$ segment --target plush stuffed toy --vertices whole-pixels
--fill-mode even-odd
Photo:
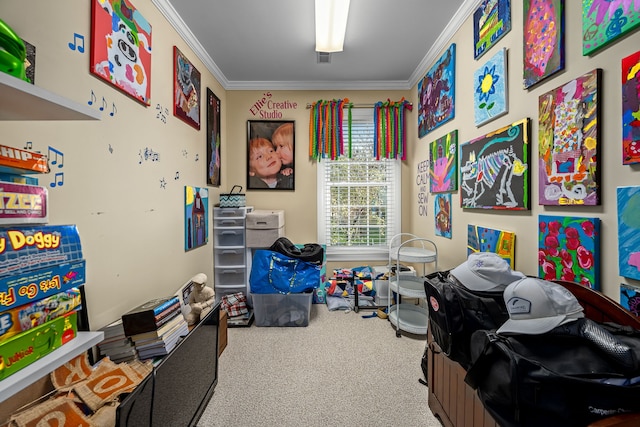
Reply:
[[[206,286],[207,276],[202,273],[198,273],[190,280],[194,283],[194,287],[189,297],[189,303],[191,310],[187,317],[187,321],[188,325],[192,325],[200,321],[200,319],[205,317],[208,312],[212,309],[215,301],[215,294],[212,288]]]

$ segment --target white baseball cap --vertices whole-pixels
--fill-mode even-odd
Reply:
[[[481,291],[502,291],[512,282],[522,279],[525,275],[520,272],[511,270],[509,263],[494,252],[473,252],[468,256],[467,260],[458,266],[451,270],[449,274],[453,276],[458,282],[470,290]]]
[[[510,333],[534,335],[546,333],[556,327],[584,317],[583,308],[572,293],[561,285],[538,278],[527,277],[511,284],[504,290],[504,298],[509,316],[508,320],[496,331],[500,334]]]

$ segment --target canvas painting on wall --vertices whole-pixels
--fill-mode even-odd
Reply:
[[[431,142],[430,147],[431,158],[429,163],[430,167],[430,193],[436,193],[450,192],[458,189],[457,174],[457,161],[458,155],[457,130],[455,130]]]
[[[474,59],[477,59],[485,53],[505,35],[511,30],[510,0],[482,0],[480,4],[473,15],[473,19],[474,27],[473,31],[474,41]]]
[[[174,115],[196,129],[200,130],[201,81],[201,74],[176,46],[174,46],[174,80],[173,84],[174,92]]]
[[[295,152],[295,122],[284,120],[279,121],[259,120],[249,120],[247,124],[247,189],[254,190],[294,190]]]
[[[623,150],[623,164],[629,164],[640,163],[640,50],[622,59],[622,75],[621,79],[622,85],[622,128]]]
[[[151,82],[151,48],[152,32],[151,25],[128,0],[92,0],[91,35],[90,72],[145,105],[150,105]]]
[[[507,50],[504,48],[500,50],[482,66],[474,72],[473,80],[475,89],[473,94],[474,98],[474,109],[475,125],[479,126],[500,117],[508,112],[507,71]]]
[[[629,311],[636,316],[640,316],[640,289],[635,287],[624,284],[620,284],[620,304]]]
[[[207,185],[219,187],[221,183],[221,115],[221,107],[219,98],[207,87],[207,178]]]
[[[444,193],[442,194],[437,194],[434,198],[435,235],[438,236],[445,237],[451,239],[452,235],[451,208],[451,193]]]
[[[495,253],[507,261],[512,269],[515,269],[515,233],[508,231],[468,224],[468,238],[467,255],[476,252],[490,252]]]
[[[636,29],[640,24],[640,9],[636,0],[582,0],[582,11],[583,55],[588,55]]]
[[[499,209],[508,210],[529,210],[529,185],[530,187],[529,166],[530,146],[529,142],[530,124],[529,118],[519,121],[460,145],[460,166],[461,208],[470,208]]]
[[[185,186],[185,252],[207,244],[208,240],[208,189],[199,187]]]
[[[559,71],[563,70],[565,65],[564,34],[564,0],[524,0],[523,19],[523,56],[524,60],[523,67],[523,87],[527,89]]]
[[[539,215],[539,250],[538,255],[539,277],[548,280],[558,279],[575,282],[595,290],[600,290],[599,278],[600,270],[600,219],[595,218]]]
[[[451,45],[418,83],[418,97],[420,104],[418,119],[419,138],[421,138],[431,131],[454,118],[455,114],[455,58],[456,54],[455,43]]]
[[[600,169],[598,163],[598,144],[600,140],[599,112],[599,93],[601,70],[595,69],[559,87],[541,95],[539,99],[539,131],[538,135],[539,189],[539,205],[600,205]]]
[[[619,271],[620,276],[640,280],[640,186],[626,186],[617,188],[618,243]]]

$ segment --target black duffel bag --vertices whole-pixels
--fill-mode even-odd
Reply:
[[[485,408],[502,427],[542,427],[581,427],[603,418],[622,413],[640,411],[640,337],[638,331],[611,324],[598,324],[588,319],[579,319],[574,322],[560,326],[545,334],[504,336],[491,331],[476,331],[471,338],[472,362],[464,381],[475,389]]]
[[[286,237],[279,237],[272,245],[269,250],[280,253],[289,257],[299,259],[306,262],[318,265],[322,265],[324,258],[324,250],[321,245],[314,243],[308,243],[299,246],[294,244]]]

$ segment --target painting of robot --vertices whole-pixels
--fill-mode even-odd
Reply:
[[[539,98],[538,156],[539,168],[539,205],[565,205],[592,206],[600,204],[600,169],[598,163],[598,146],[600,142],[600,125],[599,91],[601,75],[601,69],[595,69],[557,88],[542,94]]]
[[[511,268],[515,270],[515,232],[496,229],[469,224],[468,227],[468,238],[467,253],[468,255],[474,252],[490,252],[495,253],[508,262]]]
[[[151,49],[152,29],[149,23],[131,3],[126,0],[92,0],[90,71],[94,75],[117,88],[146,106],[150,105],[151,82]]]
[[[460,167],[461,207],[506,210],[529,210],[529,189],[530,185],[529,168],[530,144],[529,145],[530,120],[526,118],[461,145],[460,150]]]

